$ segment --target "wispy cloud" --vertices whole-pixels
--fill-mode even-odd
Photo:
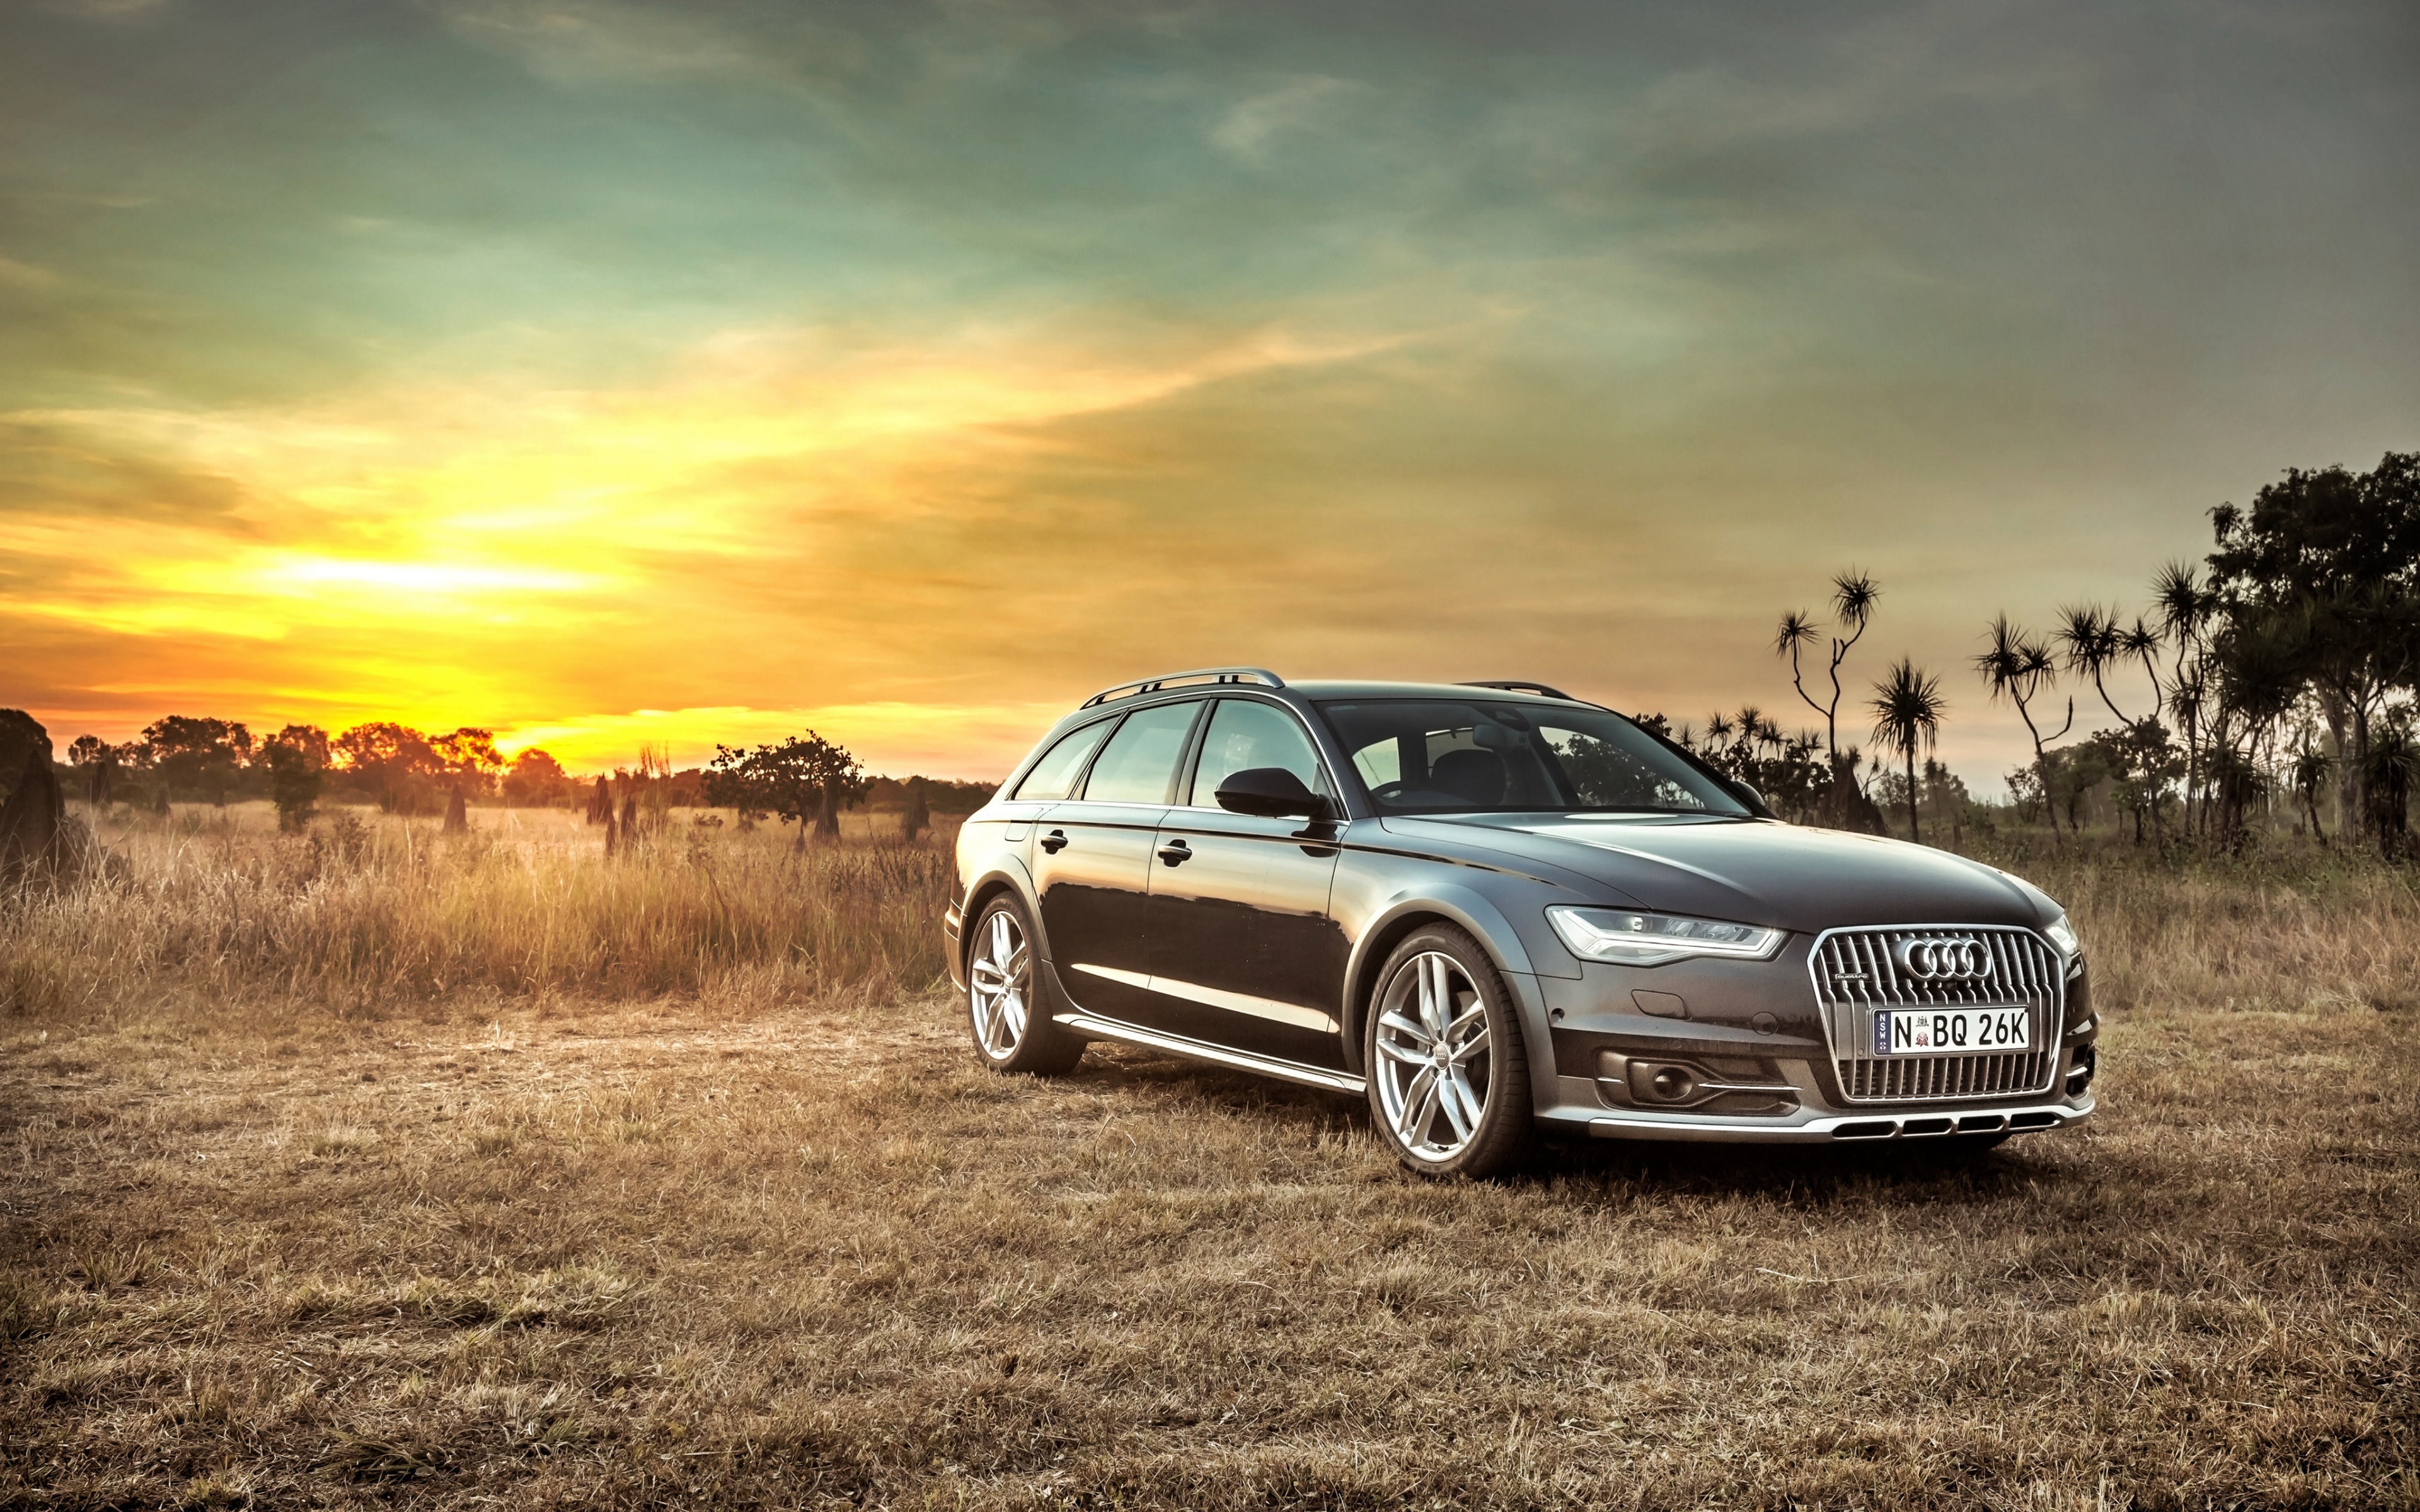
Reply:
[[[1342,100],[1362,87],[1346,79],[1321,75],[1295,78],[1234,103],[1210,135],[1218,147],[1251,163],[1267,161],[1277,138],[1288,132],[1316,129],[1332,117]]]

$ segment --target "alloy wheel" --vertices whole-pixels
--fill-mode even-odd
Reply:
[[[1026,1033],[1032,980],[1032,956],[1029,942],[1012,910],[1002,907],[988,913],[969,970],[970,1010],[976,1041],[988,1058],[1004,1062],[1015,1055]]]
[[[1485,1001],[1461,964],[1443,952],[1424,951],[1403,964],[1383,995],[1374,1043],[1377,1053],[1375,1072],[1382,1112],[1401,1147],[1418,1160],[1433,1163],[1450,1162],[1470,1143],[1484,1120],[1490,1075],[1490,1041]]]

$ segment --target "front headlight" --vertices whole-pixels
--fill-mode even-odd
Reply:
[[[1786,935],[1784,931],[1736,923],[1613,908],[1561,905],[1548,908],[1548,919],[1563,942],[1581,959],[1634,965],[1653,965],[1692,956],[1763,959],[1773,955]]]
[[[2071,960],[2080,953],[2080,941],[2067,917],[2062,912],[2043,932],[2063,954]]]

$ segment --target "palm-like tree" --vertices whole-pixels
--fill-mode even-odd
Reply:
[[[1916,796],[1916,758],[1920,746],[1928,757],[1937,747],[1938,726],[1947,705],[1939,693],[1939,678],[1916,669],[1910,658],[1903,657],[1891,668],[1885,679],[1873,685],[1875,695],[1867,707],[1873,716],[1872,739],[1883,750],[1899,752],[1904,758],[1912,837],[1921,843]]]
[[[1827,673],[1832,687],[1829,703],[1819,702],[1804,687],[1801,653],[1823,638],[1810,614],[1804,609],[1786,612],[1780,622],[1772,649],[1791,663],[1793,685],[1804,702],[1826,718],[1826,750],[1837,772],[1839,763],[1836,718],[1841,695],[1838,670],[1866,629],[1882,591],[1869,575],[1854,567],[1835,575],[1831,603],[1835,617],[1847,633],[1831,638]]]
[[[2116,611],[2095,606],[2065,607],[2060,611],[2060,626],[2055,634],[2069,670],[2088,675],[2104,704],[2125,728],[2134,722],[2118,709],[2105,688],[2104,674],[2119,663],[2129,651],[2128,635],[2119,625]]]
[[[2029,703],[2039,693],[2055,683],[2056,668],[2049,646],[2003,616],[1996,617],[1990,630],[1991,648],[1974,658],[1978,671],[1989,683],[1993,701],[2006,699],[2018,708],[2036,750],[2036,765],[2055,843],[2062,841],[2051,786],[2045,742],[2063,738],[2072,725],[2074,711],[2072,697],[2068,702],[2066,719],[2059,730],[2044,737],[2030,715]]]
[[[2317,810],[2317,800],[2333,772],[2335,763],[2326,753],[2310,746],[2306,741],[2296,752],[2288,771],[2294,797],[2306,814],[2311,834],[2322,846],[2327,842]]]

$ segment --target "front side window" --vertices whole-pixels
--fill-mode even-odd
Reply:
[[[1013,797],[1022,800],[1051,800],[1066,798],[1085,762],[1116,723],[1113,719],[1102,719],[1062,736],[1035,764],[1019,784]]]
[[[1388,700],[1320,704],[1380,812],[1516,811],[1679,812],[1744,817],[1749,810],[1717,782],[1628,720],[1606,712],[1493,702]]]
[[[1291,771],[1312,792],[1326,794],[1326,787],[1312,743],[1297,720],[1282,709],[1254,701],[1230,698],[1217,702],[1202,745],[1187,801],[1192,807],[1217,808],[1216,792],[1229,775],[1241,770],[1276,767]]]
[[[1195,701],[1145,708],[1128,715],[1096,760],[1082,795],[1087,801],[1169,804],[1176,767],[1201,702]]]

